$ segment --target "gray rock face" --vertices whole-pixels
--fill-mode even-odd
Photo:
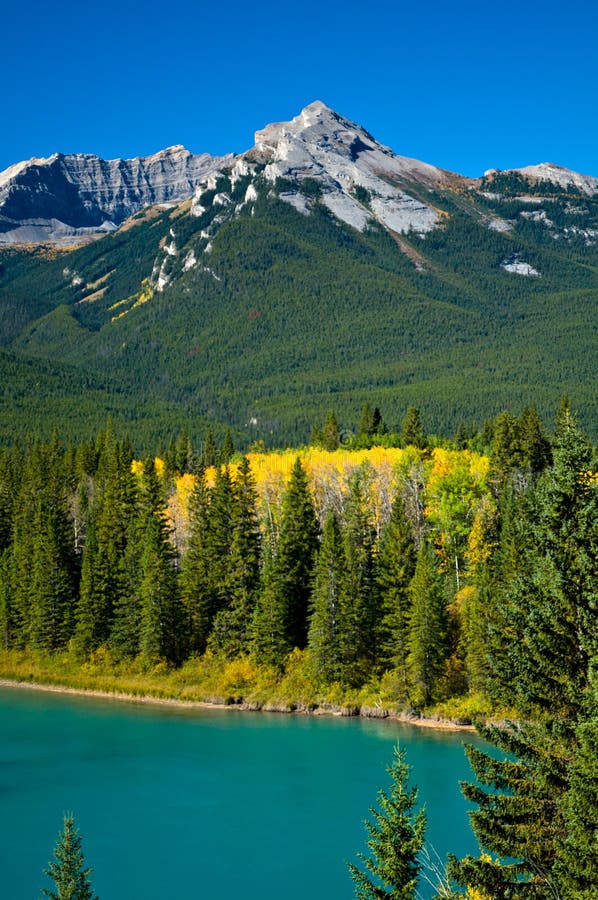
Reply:
[[[148,206],[191,199],[190,214],[200,217],[205,211],[203,197],[212,194],[224,174],[234,186],[239,179],[250,178],[244,203],[256,201],[258,180],[274,184],[281,179],[289,186],[278,195],[304,215],[309,215],[315,202],[304,189],[306,182],[318,189],[320,201],[337,219],[359,230],[381,226],[396,235],[414,232],[423,235],[441,224],[441,213],[426,200],[430,191],[475,190],[478,182],[401,155],[376,141],[367,131],[316,100],[290,121],[270,124],[255,134],[255,145],[244,154],[213,157],[208,154],[194,155],[178,144],[151,156],[124,160],[105,160],[89,154],[63,155],[17,163],[0,174],[0,244],[63,243],[93,239],[117,228],[125,219]],[[598,191],[598,180],[548,163],[516,170],[530,180],[546,180],[591,195]],[[206,238],[212,238],[218,225],[232,216],[237,207],[230,196],[220,191],[208,201],[222,208]],[[489,229],[509,232],[514,224],[495,217],[488,221]],[[590,240],[594,241],[594,231],[569,228]],[[158,286],[166,284],[165,275],[158,279]]]
[[[0,243],[9,244],[37,242],[59,242],[72,237],[100,235],[112,230],[128,217],[149,205],[184,200],[192,195],[196,185],[204,175],[224,162],[226,158],[213,157],[208,154],[194,155],[181,146],[174,146],[151,156],[124,160],[104,160],[94,155],[82,154],[68,155],[56,154],[47,159],[35,159],[14,165],[0,174]]]
[[[308,178],[319,184],[322,191],[322,201],[338,219],[362,231],[375,221],[392,231],[400,233],[412,230],[422,234],[434,228],[439,218],[437,212],[402,188],[413,183],[435,188],[443,185],[452,174],[428,164],[397,155],[374,139],[366,130],[336,113],[320,101],[315,101],[289,122],[271,124],[255,134],[255,146],[249,155],[266,165],[264,172],[266,179],[274,182],[278,178],[300,181]],[[281,198],[296,206],[301,202],[300,195],[290,192]]]

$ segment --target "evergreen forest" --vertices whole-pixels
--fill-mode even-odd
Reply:
[[[306,444],[313,421],[333,407],[345,429],[372,397],[385,409],[390,428],[396,430],[407,406],[418,406],[431,430],[448,438],[462,421],[478,427],[505,409],[515,411],[533,403],[547,420],[564,393],[571,397],[584,428],[595,441],[595,300],[598,287],[598,199],[553,184],[495,177],[477,188],[460,186],[435,191],[407,182],[403,188],[440,213],[440,225],[428,234],[394,234],[374,224],[362,233],[343,224],[330,213],[309,182],[267,184],[257,175],[251,183],[256,199],[250,204],[243,202],[248,182],[221,178],[215,190],[202,193],[202,215],[190,215],[189,201],[170,209],[143,209],[113,233],[82,247],[0,248],[0,380],[3,385],[0,442],[6,445],[32,431],[49,439],[57,422],[66,441],[90,441],[110,416],[121,433],[129,433],[137,455],[186,428],[197,444],[210,424],[221,439],[229,426],[239,447],[260,439],[269,447]],[[312,212],[304,216],[281,198],[291,189],[305,193]],[[536,275],[517,273],[519,262],[531,266]],[[225,208],[214,200],[215,196],[228,198]],[[167,282],[158,287],[158,271]]]

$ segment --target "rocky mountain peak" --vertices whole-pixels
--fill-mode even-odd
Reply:
[[[127,218],[147,206],[159,203],[173,203],[190,197],[203,174],[227,158],[216,158],[206,154],[195,155],[181,145],[176,145],[146,157],[106,160],[92,154],[54,154],[50,157],[19,163],[0,173],[0,244],[41,243],[58,243],[98,236],[114,229]]]
[[[340,115],[320,101],[314,101],[290,121],[270,124],[255,134],[255,146],[248,156],[265,165],[264,177],[273,182],[279,179],[297,182],[298,192],[290,190],[281,196],[303,212],[309,212],[309,204],[305,203],[300,190],[301,182],[308,178],[320,186],[322,201],[338,219],[361,230],[377,221],[390,230],[400,233],[412,230],[422,233],[434,227],[438,219],[436,211],[412,194],[413,187],[419,184],[426,188],[435,187],[447,180],[448,173],[433,166],[394,154],[389,148],[375,140],[368,131]]]
[[[254,201],[264,180],[273,186],[280,199],[293,205],[302,214],[309,215],[317,202],[325,207],[339,220],[359,230],[380,226],[398,235],[412,231],[422,235],[438,225],[441,219],[433,195],[465,186],[475,190],[477,183],[426,163],[396,154],[366,130],[316,99],[291,120],[269,124],[255,134],[255,146],[244,154],[219,157],[192,153],[179,143],[146,157],[105,160],[92,154],[55,154],[18,163],[0,173],[0,244],[66,242],[100,235],[119,226],[127,218],[147,206],[181,201],[192,197],[191,215],[203,215],[211,191],[220,209],[215,226],[234,213],[240,203],[219,186],[229,179],[232,192],[240,181],[249,181],[244,202]],[[581,175],[550,163],[511,170],[531,179],[545,180],[592,195],[598,191],[598,178]],[[493,220],[488,227],[510,229],[512,224]]]
[[[590,195],[598,193],[598,178],[582,174],[550,162],[546,162],[538,164],[510,170],[533,180],[548,181],[565,188],[572,187],[581,192]]]

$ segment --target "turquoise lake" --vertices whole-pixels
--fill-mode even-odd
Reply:
[[[448,851],[458,854],[477,851],[457,781],[471,776],[462,745],[463,735],[419,729],[391,722],[242,712],[234,710],[189,710],[5,688],[0,690],[0,837],[3,895],[8,900],[37,900],[42,886],[52,886],[42,873],[51,857],[64,812],[73,812],[83,837],[86,863],[93,867],[93,886],[100,900],[238,900],[351,900],[353,891],[346,866],[365,845],[364,820],[379,788],[389,786],[385,766],[390,763],[397,739],[404,748],[428,815],[428,840],[443,859]],[[422,897],[431,896],[422,884]]]

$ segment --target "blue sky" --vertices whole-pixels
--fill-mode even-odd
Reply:
[[[0,170],[17,161],[56,152],[92,152],[108,158],[148,154],[179,142],[195,152],[241,152],[253,144],[253,132],[271,121],[287,120],[316,98],[365,127],[395,151],[474,177],[490,167],[506,168],[549,161],[598,177],[598,0],[506,0],[500,3],[431,0],[418,3],[399,0],[287,3],[189,0],[136,3],[108,0],[92,4],[61,0],[57,3],[7,3],[0,17]]]

